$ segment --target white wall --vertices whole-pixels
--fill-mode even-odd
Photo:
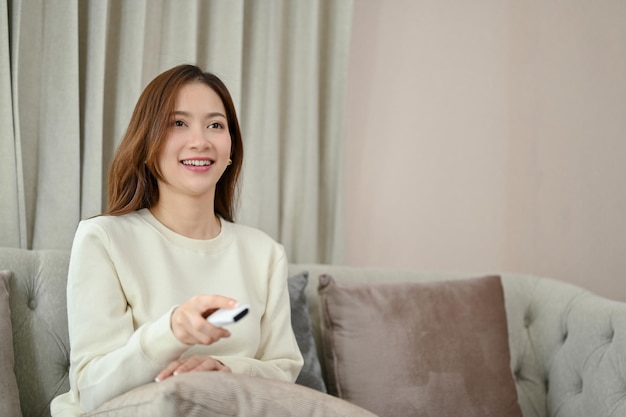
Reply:
[[[539,274],[581,285],[609,298],[626,299],[626,2],[610,0],[529,1],[481,0],[469,2],[458,0],[356,0],[353,24],[347,115],[346,174],[346,264],[357,265],[473,272],[511,271]]]

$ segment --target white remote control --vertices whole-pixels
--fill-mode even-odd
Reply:
[[[242,305],[238,305],[234,308],[230,309],[226,309],[222,308],[217,310],[209,315],[207,319],[211,324],[217,327],[222,327],[226,325],[234,323],[240,320],[246,316],[250,310],[250,306],[246,304]]]

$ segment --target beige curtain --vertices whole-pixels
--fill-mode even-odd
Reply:
[[[341,197],[344,101],[353,0],[116,0],[67,0],[43,1],[11,0],[0,3],[0,246],[31,248],[69,248],[78,220],[100,213],[105,205],[105,181],[108,164],[128,122],[135,102],[144,86],[159,72],[181,63],[195,63],[220,76],[231,90],[240,115],[246,152],[238,221],[262,229],[285,245],[291,262],[339,262],[342,256]]]

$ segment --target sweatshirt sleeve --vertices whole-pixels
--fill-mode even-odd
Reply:
[[[280,254],[275,261],[269,274],[268,291],[265,312],[261,320],[261,337],[258,350],[254,358],[238,357],[215,357],[231,368],[232,372],[254,376],[258,376],[292,382],[296,380],[303,365],[303,359],[296,341],[291,324],[291,315],[290,302],[287,284],[287,260],[282,246],[280,246]]]
[[[132,310],[128,303],[118,277],[116,266],[112,260],[110,242],[104,230],[95,223],[81,222],[76,232],[70,259],[67,290],[68,318],[71,352],[70,380],[74,398],[78,399],[83,411],[90,411],[111,398],[154,379],[155,375],[169,362],[179,357],[189,347],[174,337],[170,324],[170,316],[174,306],[161,317],[138,328],[134,324]]]

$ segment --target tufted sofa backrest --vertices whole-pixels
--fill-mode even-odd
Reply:
[[[69,256],[69,251],[42,250],[33,251],[5,248],[0,248],[0,269],[9,269],[15,274],[11,281],[10,296],[10,304],[14,343],[15,371],[20,397],[20,401],[24,417],[49,416],[49,403],[56,395],[65,392],[69,389],[69,340],[67,326],[66,299],[66,284]]]
[[[626,304],[601,298],[575,286],[544,278],[520,275],[504,274],[502,280],[505,296],[511,356],[511,367],[524,417],[609,417],[626,416]],[[68,390],[69,350],[66,307],[66,284],[69,251],[40,250],[34,251],[0,248],[0,269],[9,269],[14,273],[10,297],[15,353],[15,370],[24,417],[49,417],[49,402],[58,394]],[[305,270],[310,272],[307,294],[315,336],[319,344],[320,315],[316,292],[319,274],[332,274],[337,280],[366,282],[422,281],[464,278],[468,275],[320,265],[292,265],[290,275]]]

